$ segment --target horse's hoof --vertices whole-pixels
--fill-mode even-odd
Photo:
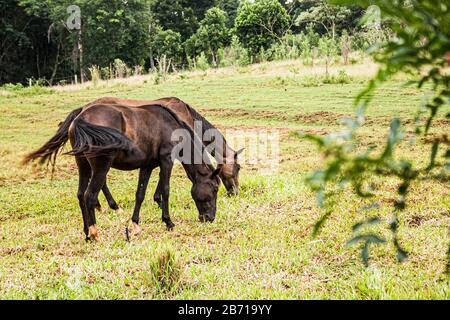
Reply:
[[[175,224],[171,222],[167,222],[169,223],[166,223],[166,226],[168,231],[172,231],[174,229],[175,225]]]
[[[99,239],[98,229],[97,229],[96,225],[92,225],[91,227],[90,225],[88,232],[88,236],[89,240],[98,241]]]
[[[119,207],[118,208],[116,211],[120,214],[121,214],[121,215],[125,213],[123,209]]]
[[[141,228],[137,223],[133,222],[132,225],[132,230],[131,234],[134,236],[136,236],[142,232],[142,229]]]

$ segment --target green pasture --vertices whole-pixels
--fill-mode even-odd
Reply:
[[[310,171],[321,166],[321,159],[314,144],[299,138],[296,132],[325,134],[343,129],[339,119],[353,114],[353,98],[365,85],[371,75],[350,75],[349,83],[324,84],[313,79],[308,68],[298,66],[295,61],[285,67],[270,63],[258,67],[191,73],[176,75],[156,85],[150,76],[127,83],[103,83],[76,88],[30,89],[3,92],[0,96],[0,299],[153,299],[157,298],[194,299],[450,299],[449,279],[445,272],[450,222],[450,200],[447,181],[416,180],[412,186],[407,208],[400,216],[399,239],[410,255],[402,264],[397,262],[392,244],[370,247],[370,266],[365,268],[359,256],[359,248],[345,245],[352,236],[352,226],[363,218],[378,215],[386,222],[392,217],[392,203],[386,200],[395,193],[396,181],[373,180],[374,184],[384,184],[385,193],[378,196],[380,206],[377,210],[361,211],[366,202],[346,190],[338,206],[317,237],[312,238],[312,227],[322,214],[316,205],[315,197],[303,180]],[[153,172],[147,197],[141,211],[142,234],[127,242],[123,231],[132,212],[137,182],[137,172],[110,171],[110,189],[124,212],[96,213],[101,240],[97,243],[85,243],[82,228],[82,219],[76,196],[77,172],[74,160],[68,156],[59,157],[54,175],[37,165],[20,166],[23,154],[40,146],[55,133],[58,124],[73,109],[102,96],[112,96],[145,99],[175,96],[189,103],[221,129],[278,129],[280,140],[280,164],[277,172],[262,172],[261,165],[242,163],[240,196],[229,198],[222,186],[219,193],[216,221],[210,225],[198,222],[196,206],[190,196],[190,183],[181,167],[177,164],[171,182],[170,210],[175,229],[169,233],[160,219],[161,212],[152,201],[159,171]],[[381,146],[387,135],[390,117],[400,115],[406,137],[396,152],[397,157],[412,158],[418,165],[426,165],[431,144],[413,137],[414,117],[427,91],[403,86],[403,78],[385,84],[374,97],[368,112],[367,124],[360,132],[360,147]],[[173,281],[163,286],[156,270],[164,259],[170,261],[168,274]],[[440,114],[433,130],[448,128],[449,122]],[[375,231],[389,239],[389,230],[374,226]],[[272,72],[284,67],[285,73]],[[101,194],[100,203],[107,205]]]

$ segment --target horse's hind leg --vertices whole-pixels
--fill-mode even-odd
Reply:
[[[88,215],[84,199],[84,195],[90,180],[91,174],[91,168],[87,160],[84,158],[77,157],[76,162],[78,167],[79,175],[79,180],[77,196],[79,201],[79,205],[82,213],[83,221],[83,230],[85,234],[87,240],[88,234],[88,225],[87,223],[88,219],[87,217]]]
[[[116,202],[113,198],[111,193],[107,185],[106,181],[105,180],[105,184],[102,188],[102,191],[108,203],[108,206],[113,210],[119,210],[119,207]],[[106,209],[103,209],[98,199],[97,198],[97,203],[95,207],[98,211],[103,213],[106,212]]]
[[[153,198],[154,200],[158,205],[161,210],[162,206],[162,199],[161,182],[161,178],[158,182],[157,187],[154,194]]]
[[[87,211],[88,238],[91,240],[98,240],[98,231],[96,225],[95,210],[95,206],[98,200],[98,195],[105,183],[107,174],[111,166],[112,158],[108,157],[97,157],[88,159],[92,172],[91,178],[88,185],[84,195],[84,199]]]
[[[134,234],[138,234],[141,230],[138,224],[139,224],[139,216],[140,210],[142,203],[145,198],[145,195],[149,180],[153,169],[151,168],[141,168],[139,174],[138,187],[136,193],[136,201],[134,210],[132,218],[133,226],[133,232]]]
[[[102,191],[108,203],[109,207],[113,210],[119,210],[119,207],[116,202],[113,198],[111,193],[107,185],[107,184],[106,180],[105,183],[103,187],[102,186]]]

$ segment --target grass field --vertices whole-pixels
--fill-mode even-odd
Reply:
[[[371,267],[365,268],[360,260],[358,247],[349,247],[345,244],[352,236],[351,226],[366,216],[380,215],[386,221],[391,218],[392,206],[386,199],[395,192],[395,181],[388,181],[380,198],[381,208],[363,214],[360,209],[364,203],[348,191],[318,237],[311,237],[312,227],[321,214],[315,203],[315,197],[303,181],[311,170],[320,166],[321,160],[314,145],[295,136],[297,131],[324,134],[340,129],[339,119],[353,112],[352,99],[364,86],[374,68],[370,65],[351,66],[346,70],[353,80],[347,84],[315,85],[311,75],[323,72],[320,68],[305,68],[293,61],[241,68],[177,75],[155,86],[151,78],[142,77],[126,82],[63,88],[1,93],[0,101],[0,299],[79,299],[83,298],[114,299],[192,298],[255,299],[450,299],[449,279],[445,272],[447,246],[449,242],[450,204],[448,181],[416,181],[412,186],[407,210],[400,215],[400,242],[410,254],[405,263],[397,263],[393,245],[373,246],[370,251]],[[248,129],[275,128],[280,132],[280,165],[277,173],[261,173],[257,165],[243,164],[241,175],[241,195],[229,199],[223,187],[219,190],[218,210],[215,223],[203,224],[198,221],[196,208],[190,196],[190,183],[179,165],[174,170],[171,194],[171,214],[176,227],[169,233],[160,220],[160,211],[151,199],[157,181],[158,171],[154,170],[141,214],[143,233],[127,242],[123,230],[132,212],[138,172],[110,171],[110,189],[125,212],[96,213],[101,239],[99,243],[85,243],[82,231],[82,220],[76,197],[77,171],[73,159],[67,156],[59,158],[54,176],[37,166],[20,167],[19,163],[22,155],[43,144],[53,133],[69,111],[101,96],[112,96],[143,99],[176,96],[191,104],[221,129],[232,128]],[[414,116],[425,92],[402,86],[402,82],[392,81],[379,90],[370,108],[367,124],[361,131],[361,147],[380,145],[386,138],[390,116],[400,114],[407,137],[396,155],[415,159],[415,164],[426,165],[430,146],[420,139],[411,144]],[[174,255],[174,282],[166,289],[154,277],[156,265],[168,253]],[[440,114],[434,130],[448,128],[448,122]],[[379,228],[377,232],[389,238],[389,231]],[[102,195],[100,201],[106,204]]]

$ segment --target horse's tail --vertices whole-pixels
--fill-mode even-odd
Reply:
[[[74,120],[81,112],[83,108],[79,108],[72,111],[62,123],[60,123],[59,128],[54,136],[41,147],[35,151],[32,152],[24,156],[22,163],[24,164],[35,160],[40,159],[40,163],[42,164],[46,162],[51,163],[54,167],[57,154],[58,154],[59,150],[63,148],[69,137],[68,132],[70,126]]]
[[[119,151],[132,152],[135,150],[133,142],[117,129],[92,124],[87,122],[82,119],[76,119],[73,124],[71,129],[71,133],[73,140],[73,150],[67,153],[71,155],[89,157],[87,158],[109,155],[112,153]]]

